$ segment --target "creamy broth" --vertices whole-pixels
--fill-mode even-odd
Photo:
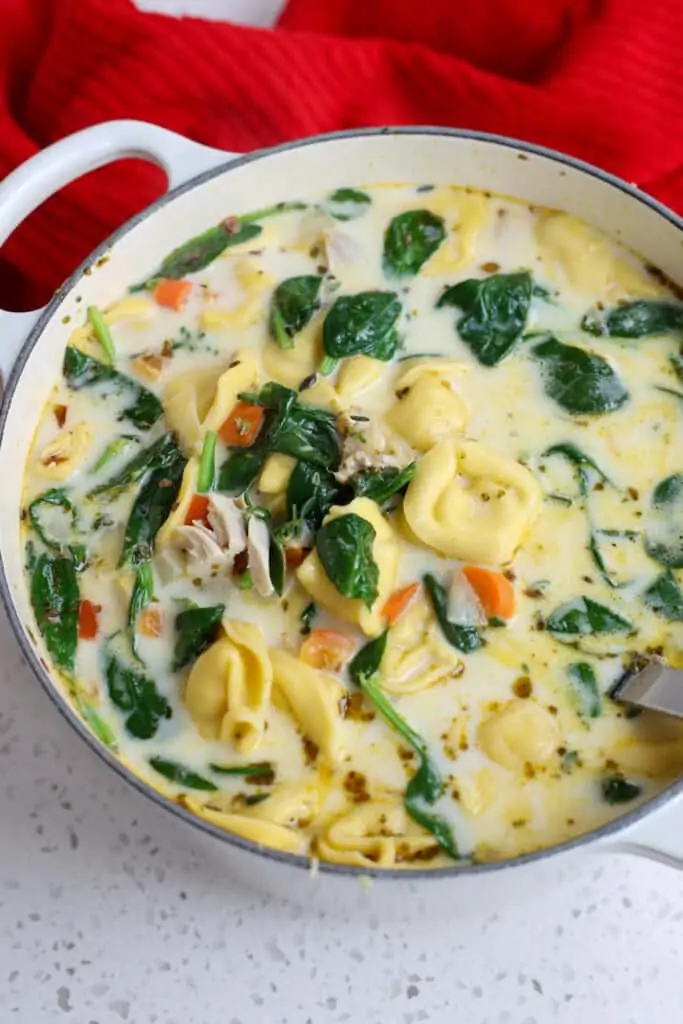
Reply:
[[[596,827],[663,788],[683,767],[683,730],[654,714],[631,715],[607,694],[635,653],[656,649],[679,665],[683,600],[678,578],[683,558],[683,373],[683,305],[639,259],[574,217],[469,189],[377,184],[229,219],[176,251],[147,280],[73,331],[59,379],[37,427],[25,474],[22,516],[27,572],[38,628],[80,714],[138,776],[215,824],[271,847],[356,866],[407,867],[504,858],[555,844]]]

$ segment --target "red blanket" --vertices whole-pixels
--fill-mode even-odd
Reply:
[[[309,134],[363,125],[429,123],[488,130],[536,141],[587,159],[634,181],[676,209],[683,210],[683,15],[680,0],[374,0],[291,0],[274,31],[139,13],[129,0],[0,0],[0,176],[47,144],[76,129],[109,118],[134,117],[155,121],[207,144],[245,151]],[[47,203],[4,246],[0,263],[0,307],[22,308],[39,303],[105,235],[164,188],[159,171],[135,160],[91,174]]]

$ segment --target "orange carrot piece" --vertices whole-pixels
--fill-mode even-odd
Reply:
[[[291,547],[285,549],[285,558],[286,564],[289,569],[293,569],[299,567],[310,552],[311,549],[306,547]]]
[[[507,619],[513,617],[515,610],[515,594],[513,585],[504,575],[498,572],[477,566],[465,566],[462,571],[469,584],[475,592],[487,616]]]
[[[98,632],[98,612],[100,608],[87,599],[80,600],[79,611],[78,634],[80,639],[86,640],[90,640],[95,638]]]
[[[340,670],[351,657],[355,651],[356,645],[353,639],[345,633],[330,629],[314,629],[302,643],[300,651],[300,656],[303,661],[315,668],[336,671]]]
[[[153,292],[154,299],[157,304],[175,311],[179,311],[189,296],[192,288],[192,282],[187,280],[161,279],[156,285]]]
[[[142,610],[139,616],[137,626],[139,632],[144,636],[153,638],[161,635],[163,630],[163,613],[159,607],[152,605]]]
[[[239,401],[235,406],[218,431],[221,440],[230,447],[250,447],[256,439],[264,421],[265,413],[264,407],[243,401]]]
[[[406,609],[419,589],[419,583],[416,582],[396,591],[389,597],[382,610],[382,614],[386,620],[388,626],[392,626],[395,622]]]
[[[209,500],[208,495],[196,494],[192,497],[185,519],[185,525],[192,525],[193,522],[198,521],[205,524],[208,524],[207,516],[208,514]]]

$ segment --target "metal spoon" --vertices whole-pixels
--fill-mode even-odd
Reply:
[[[670,667],[662,658],[654,655],[643,655],[635,659],[633,666],[616,682],[609,693],[611,698],[642,708],[663,712],[683,719],[683,670]]]

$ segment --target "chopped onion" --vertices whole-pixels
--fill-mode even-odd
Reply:
[[[487,618],[475,592],[461,571],[456,569],[453,576],[448,595],[448,619],[456,625],[477,627],[486,625]]]

